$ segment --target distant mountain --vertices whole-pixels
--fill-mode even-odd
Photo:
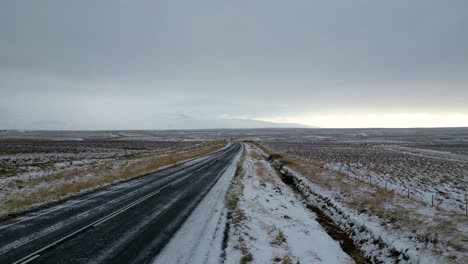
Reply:
[[[197,118],[185,115],[161,115],[154,119],[153,126],[154,129],[226,129],[231,128],[233,129],[238,128],[242,129],[243,128],[317,128],[317,127],[294,123],[279,123],[247,119],[227,119],[217,118],[211,119]]]
[[[215,120],[222,126],[218,128],[317,128],[317,127],[305,125],[306,124],[290,123],[280,123],[264,121],[248,119],[218,119],[220,120]]]
[[[0,129],[41,130],[154,130],[201,129],[225,129],[264,128],[315,128],[317,127],[294,123],[279,123],[247,119],[234,119],[212,118],[200,118],[182,114],[153,114],[142,118],[138,116],[116,120],[103,120],[99,122],[95,122],[88,124],[87,120],[72,120],[65,122],[60,122],[52,120],[37,120],[33,122],[24,122],[19,127],[15,127],[13,123],[4,127],[0,127]]]

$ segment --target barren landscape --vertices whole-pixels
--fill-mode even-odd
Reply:
[[[0,264],[349,264],[468,264],[468,1],[419,0],[365,1],[273,1],[269,0],[237,1],[117,1],[113,0],[83,1],[0,1]]]
[[[205,189],[182,210],[169,227],[174,236],[157,235],[153,237],[158,249],[144,258],[155,263],[423,263],[463,263],[468,256],[468,215],[467,211],[468,161],[468,128],[449,129],[264,129],[226,130],[54,132],[40,131],[5,131],[0,134],[0,165],[1,215],[5,219],[0,227],[8,231],[19,223],[41,219],[54,212],[67,212],[86,201],[120,192],[135,185],[156,179],[159,170],[164,175],[165,168],[176,171],[169,177],[176,179],[170,186],[186,180],[198,182],[200,173],[210,173],[220,179],[204,185]],[[97,221],[106,221],[131,208],[146,196]],[[0,257],[25,243],[19,240],[0,248]],[[154,225],[142,225],[137,232],[152,229]],[[187,167],[188,172],[178,176],[180,168]],[[225,169],[217,168],[225,158]],[[120,231],[133,233],[133,227]],[[108,253],[103,252],[100,258],[107,259]],[[193,191],[189,183],[183,187]],[[230,154],[224,158],[221,150]],[[213,165],[213,170],[202,169]],[[234,153],[238,145],[243,147]],[[173,199],[179,199],[175,191]]]

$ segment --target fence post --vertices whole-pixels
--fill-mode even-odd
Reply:
[[[407,196],[409,199],[410,195],[410,189],[408,187],[408,191]]]
[[[432,193],[431,198],[431,205],[434,206],[434,196]]]

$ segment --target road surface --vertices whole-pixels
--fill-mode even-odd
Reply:
[[[109,187],[101,191],[70,200],[58,205],[4,221],[0,223],[0,263],[149,263],[170,239],[231,163],[241,148],[241,143],[235,143],[222,151],[141,177],[130,181]]]

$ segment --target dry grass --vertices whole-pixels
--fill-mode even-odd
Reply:
[[[281,160],[285,162],[286,165],[306,177],[314,183],[326,189],[350,195],[356,195],[355,190],[366,190],[363,196],[350,202],[353,205],[357,205],[363,208],[385,209],[385,204],[381,201],[387,201],[395,196],[399,196],[399,195],[374,185],[370,185],[364,182],[356,180],[340,172],[333,171],[322,167],[318,162],[300,159],[287,154],[281,153],[279,156]],[[269,155],[273,154],[272,151],[259,144],[254,144]],[[385,199],[374,199],[377,196]]]
[[[270,242],[272,245],[281,246],[282,244],[287,242],[286,239],[285,235],[284,234],[281,230],[279,230],[277,235],[275,236],[274,240]]]
[[[258,152],[254,151],[250,151],[249,154],[252,159],[257,160],[263,160],[263,158]]]
[[[271,173],[267,173],[271,170],[268,170],[266,166],[271,166],[267,164],[266,165],[264,159],[258,152],[254,151],[249,151],[248,154],[254,162],[254,166],[256,174],[260,179],[261,181],[266,182],[273,184],[275,184],[273,177],[277,177],[278,176]]]
[[[246,176],[242,166],[245,160],[245,157],[247,154],[246,150],[244,149],[240,160],[237,166],[236,172],[232,180],[228,190],[225,197],[225,203],[228,210],[229,217],[228,220],[233,231],[238,239],[234,247],[235,249],[240,251],[242,255],[240,262],[242,264],[246,264],[252,262],[254,259],[253,255],[247,247],[245,242],[243,236],[240,235],[241,231],[239,227],[246,218],[245,214],[241,208],[239,207],[239,203],[243,195],[243,191],[244,187],[243,182],[244,177]]]
[[[148,155],[140,156],[134,156],[133,159],[126,157],[126,162],[121,166],[116,167],[111,163],[104,164],[90,168],[59,172],[41,177],[24,180],[18,180],[7,185],[6,188],[11,190],[16,189],[27,188],[31,190],[27,195],[18,195],[12,191],[0,205],[0,219],[9,215],[33,209],[46,204],[63,200],[76,195],[91,191],[104,186],[133,178],[156,171],[166,166],[170,166],[182,161],[206,155],[221,149],[225,146],[225,142],[215,142],[202,147],[187,149],[179,152],[173,151],[167,152],[163,155],[153,156]]]
[[[239,162],[237,165],[236,171],[225,197],[225,203],[227,208],[230,212],[232,217],[232,222],[235,226],[239,224],[245,219],[245,215],[239,207],[239,202],[243,194],[243,187],[244,189],[243,180],[245,174],[243,170],[242,165],[244,163],[246,151],[244,149],[243,153]]]

